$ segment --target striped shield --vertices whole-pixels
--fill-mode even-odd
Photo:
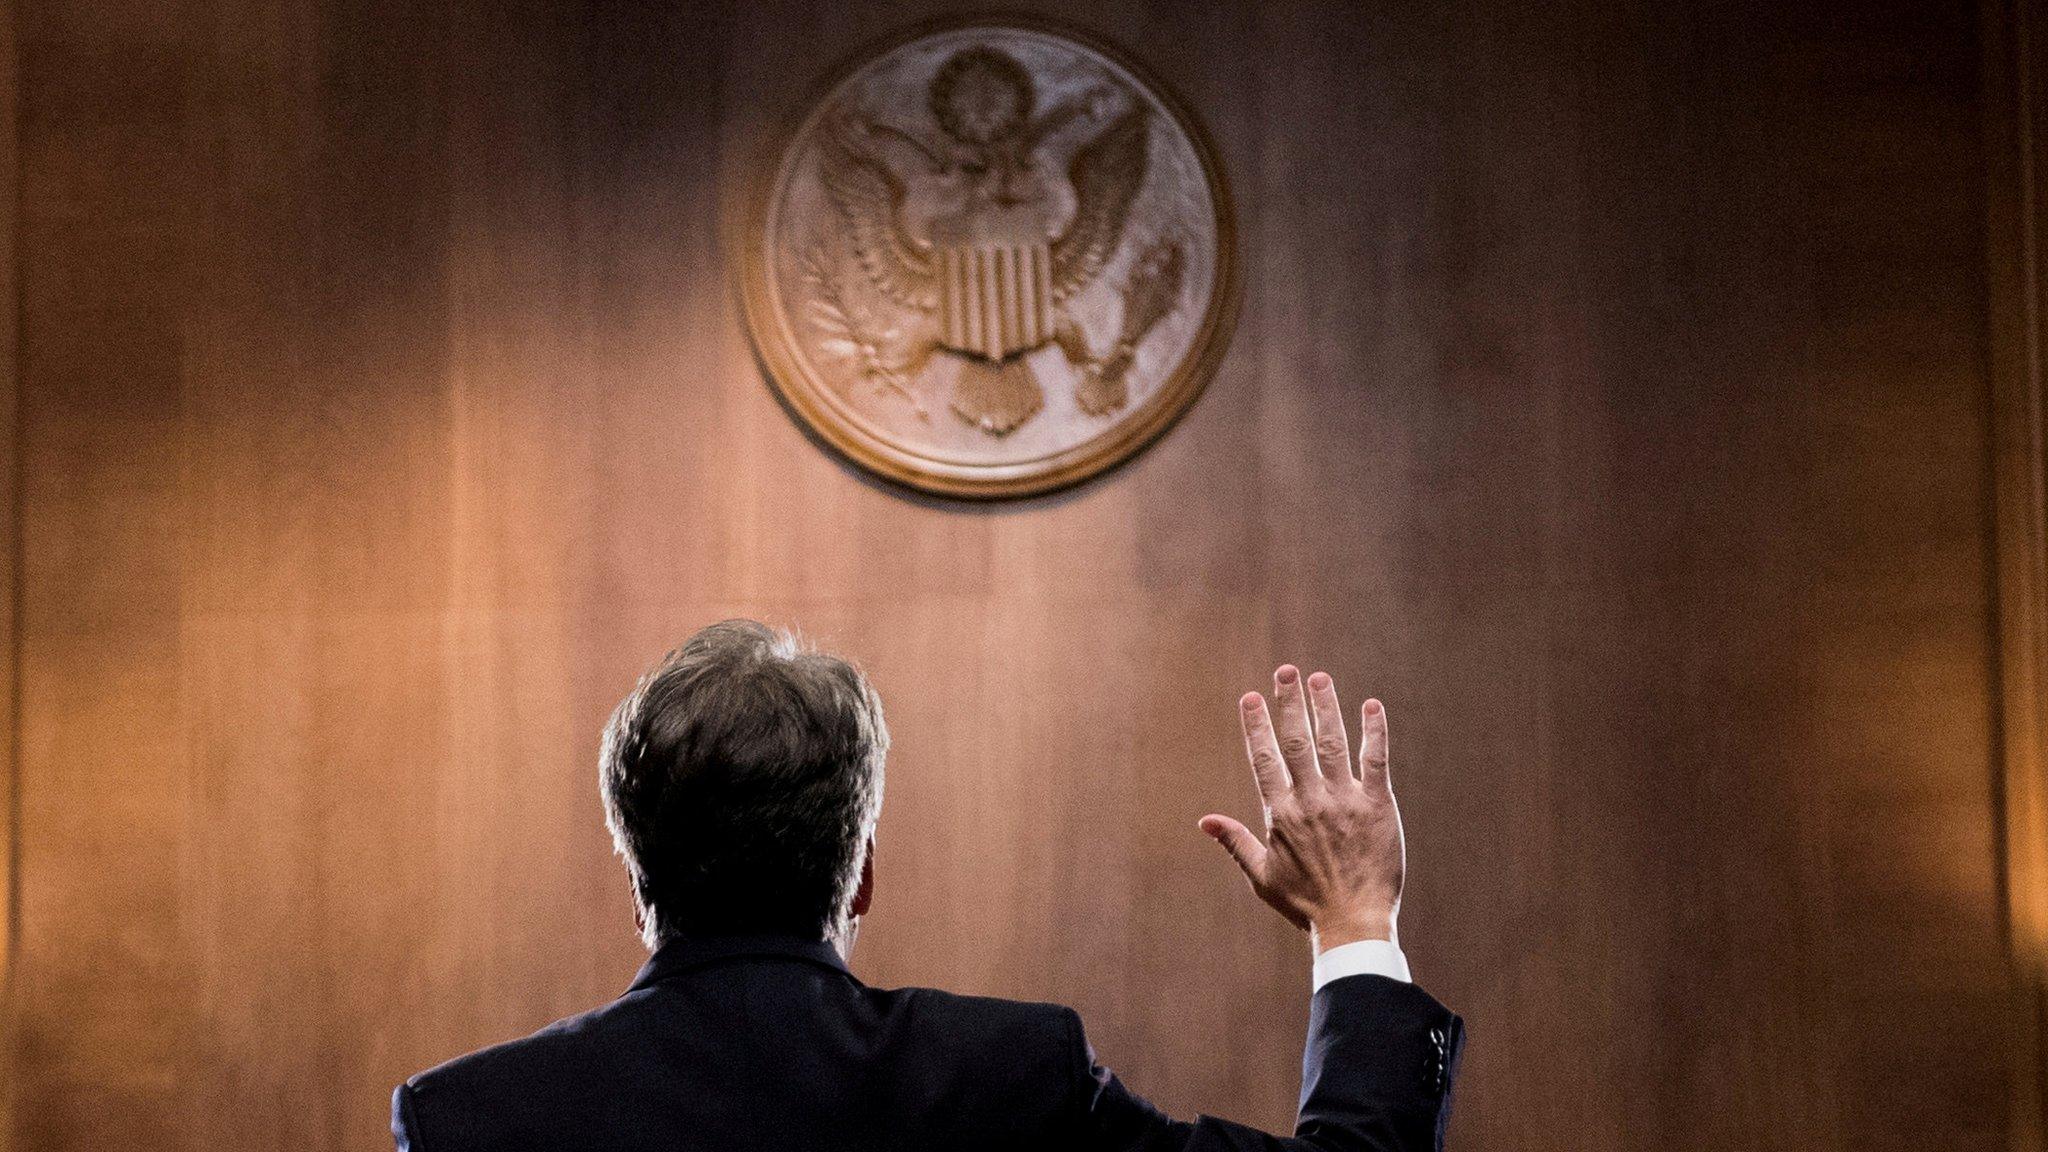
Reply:
[[[944,344],[960,351],[997,361],[1047,342],[1054,334],[1049,245],[1044,241],[1025,244],[966,244],[941,247],[941,314]]]

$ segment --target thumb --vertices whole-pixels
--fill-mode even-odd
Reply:
[[[1218,841],[1249,877],[1255,876],[1263,863],[1267,849],[1242,823],[1230,817],[1211,813],[1198,821],[1201,830]]]

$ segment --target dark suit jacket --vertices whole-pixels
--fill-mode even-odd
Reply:
[[[1439,1148],[1463,1032],[1458,1018],[1414,985],[1375,976],[1338,978],[1313,997],[1296,1136],[1283,1139],[1207,1116],[1192,1124],[1170,1120],[1096,1064],[1076,1013],[1064,1007],[953,995],[926,989],[872,990],[853,977],[829,944],[777,938],[692,938],[661,946],[620,1000],[527,1037],[462,1057],[411,1078],[393,1094],[393,1129],[400,1152],[521,1152],[835,1149],[1116,1150],[1331,1149],[1390,1152]]]

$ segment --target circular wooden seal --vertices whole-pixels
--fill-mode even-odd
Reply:
[[[1126,55],[1068,30],[1006,20],[924,28],[845,65],[805,110],[762,179],[743,240],[744,313],[756,348],[787,405],[825,441],[878,475],[928,491],[970,498],[1033,494],[1084,480],[1128,458],[1163,432],[1197,397],[1226,345],[1235,310],[1234,236],[1229,195],[1212,149],[1183,104]]]

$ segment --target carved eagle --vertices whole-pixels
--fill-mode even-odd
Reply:
[[[872,287],[896,304],[925,314],[938,308],[939,285],[930,244],[907,233],[900,220],[907,185],[886,162],[858,142],[843,121],[820,135],[826,155],[821,168],[822,181],[844,224],[851,248]],[[1108,264],[1118,247],[1129,211],[1145,180],[1148,150],[1146,109],[1141,103],[1130,108],[1073,153],[1066,170],[1076,197],[1076,211],[1064,234],[1050,243],[1051,291],[1055,303],[1062,303],[1086,288]]]

